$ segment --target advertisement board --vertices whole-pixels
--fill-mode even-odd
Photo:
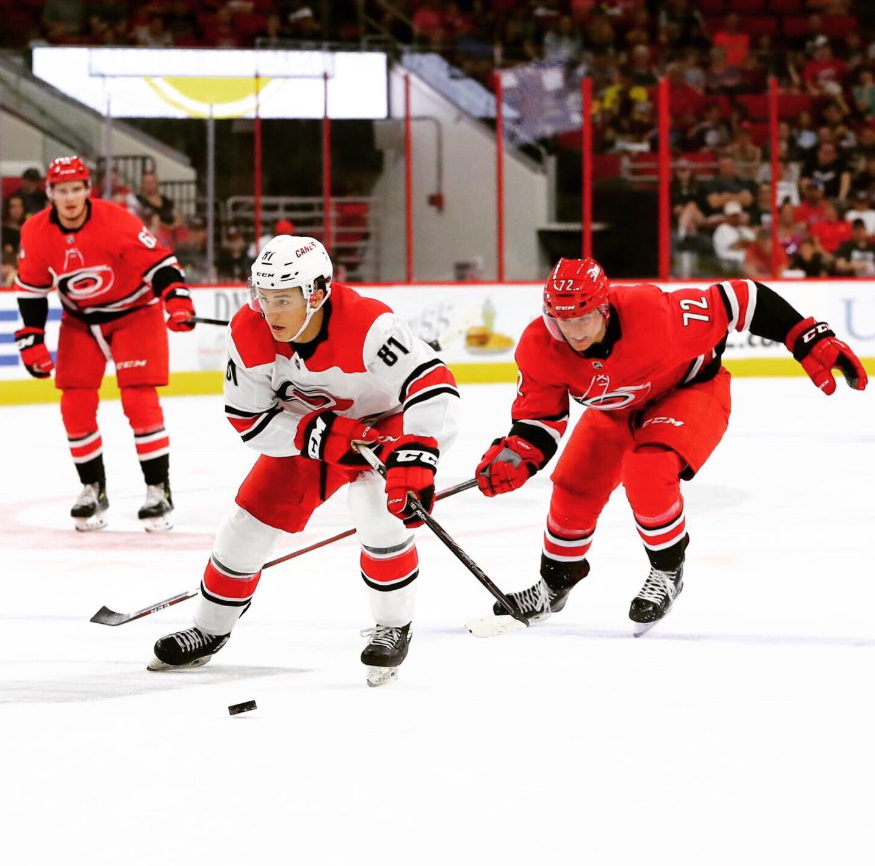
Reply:
[[[540,315],[541,284],[476,284],[452,284],[355,286],[358,292],[385,302],[407,321],[416,335],[427,341],[439,341],[442,355],[460,382],[515,381],[514,350],[526,325]],[[875,282],[859,281],[785,281],[773,285],[796,309],[828,322],[840,338],[848,341],[871,370],[875,359]],[[200,324],[192,333],[169,333],[172,376],[167,393],[212,393],[220,391],[224,357],[225,328]],[[56,397],[51,382],[30,380],[21,363],[11,334],[20,326],[14,292],[4,291],[0,293],[0,403],[29,402]],[[799,375],[803,373],[784,346],[746,333],[729,334],[724,360],[734,375]],[[192,292],[198,316],[227,320],[249,299],[244,286],[199,286]],[[55,293],[51,293],[46,342],[51,352],[56,350],[61,308]],[[692,285],[705,288],[709,283],[665,284],[665,290]],[[113,374],[111,363],[106,373]]]
[[[385,119],[388,115],[387,60],[385,53],[217,49],[170,49],[63,47],[33,47],[33,74],[62,92],[97,111],[115,117],[160,118],[206,118],[253,118],[256,104],[263,119],[322,119],[324,110],[326,74],[329,117],[333,119]]]

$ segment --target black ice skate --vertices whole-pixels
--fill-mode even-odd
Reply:
[[[158,671],[182,669],[201,666],[207,663],[228,641],[230,634],[222,635],[212,635],[204,633],[197,626],[189,629],[168,635],[158,640],[154,647],[155,658],[147,666],[148,671]]]
[[[529,622],[541,621],[549,617],[552,613],[561,611],[564,607],[571,591],[578,582],[588,575],[590,567],[587,561],[565,563],[550,559],[541,553],[541,578],[538,583],[522,591],[508,593],[507,597]],[[493,606],[493,611],[497,616],[508,613],[497,601]]]
[[[361,656],[361,662],[368,666],[367,680],[368,686],[377,687],[397,678],[398,668],[407,656],[412,633],[411,622],[402,627],[395,627],[379,625],[362,631],[361,635],[370,639]]]
[[[75,504],[71,509],[71,516],[75,519],[75,530],[84,532],[100,529],[106,526],[106,512],[109,506],[108,499],[106,493],[105,481],[100,481],[92,484],[85,484]]]
[[[170,488],[169,481],[156,485],[147,485],[146,500],[143,506],[139,509],[138,517],[143,524],[144,529],[148,532],[160,532],[167,531],[172,528],[173,524],[170,516],[174,508]]]
[[[675,563],[668,563],[659,560],[659,554],[651,555],[651,567],[650,572],[642,588],[630,606],[629,616],[634,624],[634,636],[639,637],[645,633],[664,617],[671,609],[676,599],[683,589],[683,570],[685,556],[684,552],[690,540],[687,534],[681,542],[673,547],[677,549],[674,554]],[[672,548],[664,552],[670,554]],[[676,562],[679,554],[680,561]]]

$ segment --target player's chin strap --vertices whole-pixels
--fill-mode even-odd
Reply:
[[[310,307],[309,298],[307,300],[308,310],[303,323],[301,327],[295,335],[288,340],[288,342],[294,342],[307,328],[313,316],[318,310],[322,308],[330,295],[331,291],[330,285],[324,289],[324,293],[322,301],[315,307]]]

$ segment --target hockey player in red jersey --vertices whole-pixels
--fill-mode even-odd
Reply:
[[[367,588],[375,624],[360,660],[368,666],[368,684],[378,686],[394,678],[409,649],[419,557],[410,528],[408,496],[413,494],[430,512],[434,497],[434,478],[440,453],[455,437],[459,395],[449,369],[387,306],[332,281],[333,267],[324,246],[313,238],[281,235],[267,243],[252,266],[250,305],[236,312],[228,332],[225,401],[227,418],[246,444],[261,455],[238,491],[235,507],[220,525],[202,581],[192,628],[158,639],[150,671],[203,665],[225,644],[239,616],[249,607],[266,562],[281,532],[302,532],[314,510],[343,486],[348,485],[348,503],[361,543],[361,574]],[[355,449],[360,442],[376,447],[388,470],[385,483]]]
[[[587,558],[599,516],[613,490],[622,482],[651,567],[648,577],[629,610],[636,634],[641,634],[667,614],[682,587],[685,552],[689,539],[679,481],[693,478],[725,434],[730,414],[730,375],[720,361],[729,331],[748,332],[786,345],[818,388],[831,395],[837,386],[831,370],[838,367],[852,389],[864,390],[868,377],[856,355],[822,322],[803,317],[766,285],[749,280],[728,280],[707,288],[664,292],[654,285],[612,286],[597,261],[560,259],[544,288],[543,316],[526,327],[516,354],[520,375],[509,434],[493,442],[475,471],[481,491],[489,497],[516,489],[551,460],[566,429],[571,398],[586,408],[552,474],[553,488],[541,557],[540,580],[534,586],[509,596],[525,615],[539,620],[562,609],[572,588],[590,572]]]
[[[175,257],[129,212],[115,204],[91,198],[90,171],[78,157],[56,158],[49,168],[46,181],[51,205],[27,221],[22,229],[17,281],[19,309],[24,326],[14,334],[26,370],[36,378],[48,378],[55,369],[55,385],[61,392],[61,411],[71,453],[84,488],[71,512],[80,531],[105,527],[108,504],[101,438],[97,422],[98,392],[108,359],[114,360],[123,409],[133,430],[137,452],[147,487],[145,503],[137,515],[148,532],[171,529],[172,501],[169,482],[169,443],[156,387],[168,383],[168,346],[163,313],[167,312],[167,328],[176,331],[192,330],[194,310],[182,271]],[[49,291],[57,289],[63,307],[56,366],[45,344]]]

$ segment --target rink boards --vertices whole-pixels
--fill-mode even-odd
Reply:
[[[354,286],[362,294],[382,300],[407,320],[415,334],[427,340],[440,340],[443,356],[461,383],[515,381],[514,349],[525,326],[540,314],[541,283],[467,284],[405,284]],[[769,282],[799,311],[828,322],[840,338],[847,340],[863,360],[870,373],[875,372],[875,282],[867,280],[848,281],[810,280]],[[224,328],[200,324],[194,332],[184,334],[170,333],[171,379],[166,394],[205,394],[221,392],[224,361]],[[14,291],[0,289],[0,404],[50,402],[59,398],[51,380],[31,380],[22,366],[12,335],[20,325]],[[778,376],[803,375],[802,370],[783,346],[746,334],[733,333],[728,337],[725,361],[734,376]],[[249,299],[244,286],[193,286],[194,305],[199,316],[226,320]],[[60,318],[60,304],[54,292],[49,298],[50,314],[45,340],[51,352],[56,350]],[[118,396],[111,363],[101,392],[105,399]],[[663,283],[666,290],[692,286],[708,287],[709,282]]]

